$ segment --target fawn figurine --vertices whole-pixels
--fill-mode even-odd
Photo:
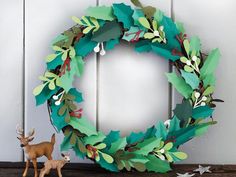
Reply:
[[[58,176],[61,177],[62,177],[61,170],[61,169],[66,163],[70,162],[70,158],[69,154],[63,154],[62,152],[61,156],[64,158],[61,160],[49,160],[44,163],[44,169],[43,167],[40,171],[40,176],[38,177],[44,177],[45,174],[49,174],[51,169],[56,169],[58,173]]]
[[[52,153],[54,148],[55,140],[55,134],[53,134],[51,138],[51,142],[42,142],[38,144],[34,144],[32,145],[28,144],[35,138],[33,137],[35,132],[33,128],[33,131],[32,129],[28,136],[24,136],[23,129],[18,126],[16,128],[16,131],[19,136],[17,137],[20,141],[21,144],[19,145],[23,148],[26,158],[26,166],[23,175],[23,177],[26,177],[28,170],[30,161],[32,160],[34,168],[34,177],[36,177],[38,176],[37,163],[37,158],[44,156],[46,156],[50,161],[52,158]]]

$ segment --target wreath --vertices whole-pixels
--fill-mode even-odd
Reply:
[[[134,9],[124,3],[114,4],[110,7],[105,6],[89,7],[86,12],[86,15],[79,18],[73,16],[72,18],[76,25],[62,33],[53,40],[52,44],[53,54],[48,55],[46,59],[47,69],[43,76],[38,77],[43,82],[32,91],[35,96],[37,105],[47,102],[49,110],[51,122],[58,132],[62,130],[65,136],[61,146],[62,151],[73,149],[76,155],[81,158],[88,158],[94,161],[104,168],[111,171],[117,172],[123,169],[129,170],[134,169],[141,172],[150,171],[164,173],[171,170],[170,164],[187,158],[187,154],[178,150],[179,146],[197,136],[201,135],[206,132],[209,126],[217,122],[213,120],[212,116],[216,102],[223,102],[219,99],[213,99],[213,94],[215,86],[215,79],[214,72],[221,54],[218,49],[214,49],[208,55],[201,53],[201,46],[199,38],[195,36],[188,40],[182,23],[175,22],[170,18],[164,15],[162,11],[150,6],[144,6],[137,0],[132,0],[132,2],[137,8]],[[173,110],[174,116],[164,122],[160,121],[155,125],[149,128],[144,132],[137,133],[133,132],[128,137],[120,137],[119,131],[111,131],[107,136],[102,132],[97,130],[83,115],[83,111],[80,104],[83,100],[82,93],[73,87],[74,76],[80,77],[83,73],[84,63],[84,58],[89,54],[93,52],[99,53],[104,56],[106,52],[112,49],[122,40],[132,44],[137,52],[153,52],[161,56],[171,62],[174,67],[176,72],[166,73],[168,80],[173,86],[183,97],[182,103],[176,105],[175,109]]]

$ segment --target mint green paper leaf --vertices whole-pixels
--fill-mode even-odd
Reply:
[[[178,131],[180,128],[180,121],[175,115],[174,117],[170,122],[169,132],[171,132]]]
[[[189,101],[189,100],[184,99],[181,104],[177,104],[176,107],[173,111],[176,117],[184,123],[188,122],[188,120],[192,115],[192,107]]]
[[[204,126],[206,127],[201,127],[196,129],[195,134],[195,136],[200,136],[204,134],[208,131],[209,126]]]
[[[168,60],[171,59],[169,60],[175,61],[179,59],[181,57],[171,54],[173,53],[169,50],[164,48],[161,48],[161,46],[157,46],[153,44],[151,47],[152,47],[152,51],[157,54],[163,57]]]
[[[187,84],[186,83],[183,78],[177,76],[176,73],[172,72],[174,73],[168,73],[166,74],[169,82],[173,85],[176,90],[187,99],[188,98],[190,97],[193,91],[191,87]]]
[[[105,23],[105,25],[99,29],[99,30],[95,32],[91,40],[99,43],[108,41],[114,39],[116,39],[120,37],[122,32],[121,33],[121,28],[119,24],[119,23],[115,22],[117,21],[111,21],[113,22],[109,22]]]
[[[156,10],[156,11],[154,15],[154,19],[159,23],[162,21],[164,14],[161,10],[157,9]]]
[[[214,75],[215,74],[210,74],[206,75],[203,81],[204,87],[205,89],[206,87],[212,85],[210,86],[215,86],[216,79]]]
[[[125,32],[122,38],[122,39],[127,41],[130,42],[135,42],[139,40],[139,39],[143,37],[145,32],[138,27],[134,27],[132,26],[129,30]]]
[[[147,157],[149,161],[149,162],[146,163],[146,167],[149,172],[165,173],[171,170],[170,165],[167,161],[164,161],[160,159],[153,155],[151,155],[147,156]]]
[[[182,35],[185,34],[185,29],[183,23],[179,22],[176,22],[176,27],[181,34],[182,32]]]
[[[114,20],[115,18],[113,14],[113,10],[112,7],[100,6],[96,6],[98,7],[89,7],[86,11],[86,16],[95,17],[93,18],[98,19],[110,21]]]
[[[76,55],[79,56],[85,57],[86,56],[93,51],[97,44],[97,42],[91,41],[91,34],[87,34],[87,35],[79,40],[80,41],[76,43],[75,46]]]
[[[123,23],[124,27],[125,28],[129,29],[133,24],[134,23],[133,21],[132,14],[133,16],[133,11],[131,7],[124,4],[125,3],[121,3],[119,4],[113,4],[113,7],[114,15],[117,17],[118,21]]]
[[[149,153],[153,151],[153,149],[160,146],[161,139],[160,138],[158,139],[155,137],[147,139],[146,138],[143,142],[136,144],[138,145],[134,146],[140,150],[136,150],[135,153],[136,154],[144,155],[145,156],[149,154]]]
[[[190,51],[196,51],[198,54],[201,48],[201,45],[199,37],[195,36],[193,36],[190,41]]]
[[[81,132],[82,133],[86,134],[87,136],[96,135],[97,135],[97,132],[95,127],[90,124],[87,119],[83,117],[78,119],[78,118],[71,117],[69,124],[70,125],[75,129]]]
[[[219,61],[220,55],[219,49],[216,49],[212,50],[206,59],[206,62],[205,60],[204,64],[200,70],[200,72],[201,78],[205,78],[208,75],[213,74],[217,66]]]
[[[162,138],[162,140],[166,140],[167,134],[168,134],[167,129],[163,122],[161,121],[155,126],[156,128],[156,133],[155,134],[156,138]]]
[[[120,42],[118,38],[116,39],[112,39],[106,42],[105,46],[105,50],[110,50],[114,49],[115,46],[120,43]]]
[[[200,81],[197,75],[194,73],[184,72],[186,71],[181,70],[181,74],[182,76],[185,80],[188,85],[190,85],[193,90],[197,88],[198,88]]]
[[[90,144],[90,145],[94,145],[94,144],[102,142],[105,138],[106,137],[100,130],[97,135],[88,136],[84,138],[85,145]]]
[[[208,106],[202,106],[198,107],[194,109],[193,110],[193,114],[192,116],[194,119],[205,118],[212,116],[212,112],[213,114],[214,109],[213,109]]]
[[[125,136],[124,138],[121,138],[117,140],[117,141],[112,143],[110,148],[108,152],[110,153],[108,154],[113,154],[119,150],[123,150],[127,143],[126,140]]]

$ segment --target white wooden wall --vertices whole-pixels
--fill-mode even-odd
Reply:
[[[123,2],[130,4],[129,0],[84,0],[1,0],[0,20],[1,24],[0,33],[0,60],[2,64],[0,69],[1,89],[0,115],[1,119],[0,130],[0,161],[23,161],[22,152],[15,134],[15,125],[19,123],[24,124],[26,132],[35,127],[36,131],[35,142],[49,139],[54,131],[49,121],[46,105],[36,107],[32,91],[39,82],[36,78],[45,71],[44,57],[51,52],[49,46],[52,39],[61,32],[72,26],[71,16],[75,15],[80,17],[88,6],[105,5],[110,5],[114,2]],[[162,58],[152,54],[138,54],[133,51],[132,47],[122,44],[98,59],[95,55],[90,55],[86,60],[85,72],[82,78],[77,80],[76,86],[82,90],[85,98],[84,107],[84,113],[94,124],[98,124],[100,129],[107,133],[111,130],[121,130],[122,134],[126,135],[132,131],[143,130],[157,121],[167,119],[169,107],[169,98],[168,84],[164,74],[168,69],[168,62]],[[236,85],[234,77],[236,73],[235,62],[236,53],[234,49],[236,37],[235,31],[236,25],[235,0],[207,0],[160,0],[142,1],[161,9],[168,15],[176,18],[176,20],[184,22],[189,35],[199,35],[202,40],[204,50],[208,51],[212,48],[219,47],[222,52],[221,65],[217,72],[218,78],[216,96],[225,100],[224,104],[218,106],[215,116],[219,124],[211,128],[207,135],[189,142],[182,148],[191,155],[184,163],[236,163],[236,130],[234,126],[235,104],[236,96],[234,92]],[[57,135],[57,143],[54,154],[54,158],[59,158],[59,145],[62,140],[63,135]],[[179,101],[179,96],[173,91],[173,106]],[[73,162],[90,162],[79,160],[73,156]]]

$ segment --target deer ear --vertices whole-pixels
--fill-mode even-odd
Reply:
[[[62,157],[66,157],[65,156],[62,152],[61,155]]]
[[[28,142],[30,142],[35,138],[33,137],[29,139],[28,138]]]
[[[22,138],[18,137],[16,138],[20,140]]]

